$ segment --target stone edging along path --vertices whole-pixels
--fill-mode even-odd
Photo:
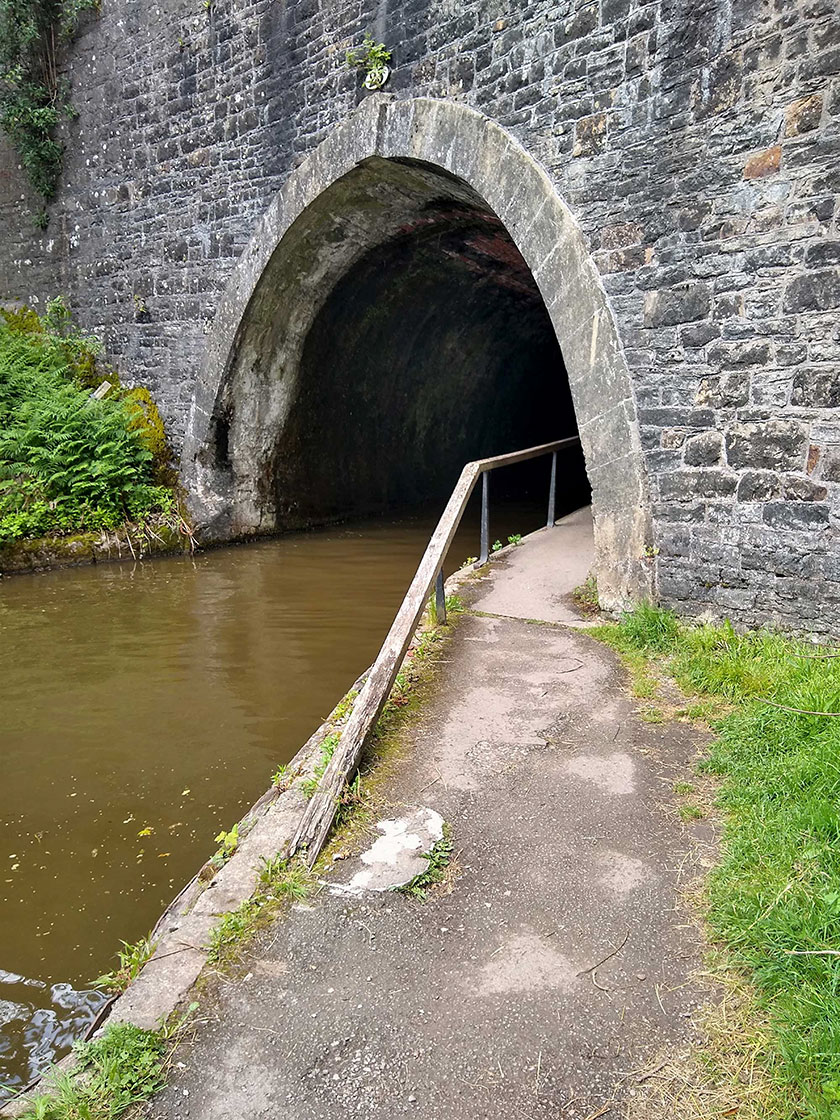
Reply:
[[[262,863],[288,850],[308,804],[304,790],[315,777],[323,741],[346,722],[351,708],[345,700],[360,688],[367,675],[367,669],[288,764],[285,786],[269,788],[238,822],[238,846],[220,869],[210,859],[167,907],[149,936],[156,949],[127,989],[106,1006],[105,1018],[100,1017],[84,1037],[92,1037],[108,1024],[128,1023],[146,1030],[159,1029],[183,1002],[207,962],[209,950],[207,943],[211,932],[223,916],[254,896],[259,885]],[[48,1091],[55,1076],[68,1073],[76,1063],[73,1053],[58,1061],[40,1080],[0,1107],[0,1118],[17,1118],[30,1106],[34,1095]],[[446,579],[446,595],[452,595],[473,574],[474,568],[463,568]],[[412,655],[421,631],[417,631],[403,665]],[[505,555],[516,546],[510,545],[493,554],[494,559]]]

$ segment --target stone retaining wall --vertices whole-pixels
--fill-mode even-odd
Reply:
[[[103,331],[109,353],[125,374],[149,384],[176,435],[185,431],[193,388],[220,295],[257,221],[295,166],[367,95],[342,65],[345,50],[369,28],[395,51],[388,92],[398,98],[425,96],[467,104],[507,129],[541,165],[582,229],[608,298],[631,375],[648,479],[659,595],[690,613],[710,609],[750,624],[769,620],[824,635],[840,631],[840,330],[840,239],[836,219],[840,176],[840,22],[834,0],[603,0],[584,4],[546,0],[216,0],[209,4],[105,0],[101,16],[89,22],[67,64],[80,117],[67,125],[64,184],[44,235],[35,230],[20,196],[26,190],[4,153],[0,178],[0,296],[33,303],[63,289],[87,325]]]

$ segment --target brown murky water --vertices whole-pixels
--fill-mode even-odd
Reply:
[[[292,756],[375,656],[433,528],[433,515],[366,523],[137,565],[115,564],[6,579],[0,585],[0,758],[0,1086],[14,1089],[37,1075],[86,1027],[102,1000],[90,980],[113,966],[119,940],[134,941],[146,934],[166,904],[213,851],[215,835],[235,822],[267,786],[274,768]],[[542,505],[500,511],[492,526],[494,536],[538,527]],[[475,510],[450,552],[454,567],[478,549]]]

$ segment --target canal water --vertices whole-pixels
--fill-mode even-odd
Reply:
[[[136,941],[148,932],[165,906],[215,849],[215,835],[231,826],[267,787],[277,765],[290,759],[377,653],[433,528],[436,513],[356,524],[144,563],[103,565],[5,579],[0,582],[0,760],[0,1099],[41,1073],[88,1026],[104,998],[91,981],[114,966],[119,940]],[[543,503],[500,509],[491,526],[495,537],[539,527]],[[471,510],[450,553],[453,569],[477,551],[477,509]]]

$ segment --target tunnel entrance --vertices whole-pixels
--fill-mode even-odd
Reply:
[[[562,357],[552,324],[530,270],[499,219],[491,213],[445,200],[432,200],[396,236],[365,254],[336,284],[313,321],[302,348],[299,385],[272,468],[278,527],[404,508],[447,498],[465,462],[577,434],[577,425]],[[562,512],[588,501],[589,487],[580,450],[563,455],[561,487]],[[537,484],[544,493],[546,465],[537,463],[521,467],[512,483],[521,489]]]
[[[604,605],[619,607],[651,593],[649,501],[634,393],[616,324],[587,242],[548,175],[507,131],[465,105],[428,99],[397,99],[376,95],[367,98],[287,177],[238,259],[214,318],[202,369],[196,384],[182,454],[182,478],[190,496],[190,509],[204,541],[248,536],[437,499],[448,493],[465,461],[580,433],[581,452],[563,464],[559,487],[569,509],[585,503],[591,487],[599,594]]]

